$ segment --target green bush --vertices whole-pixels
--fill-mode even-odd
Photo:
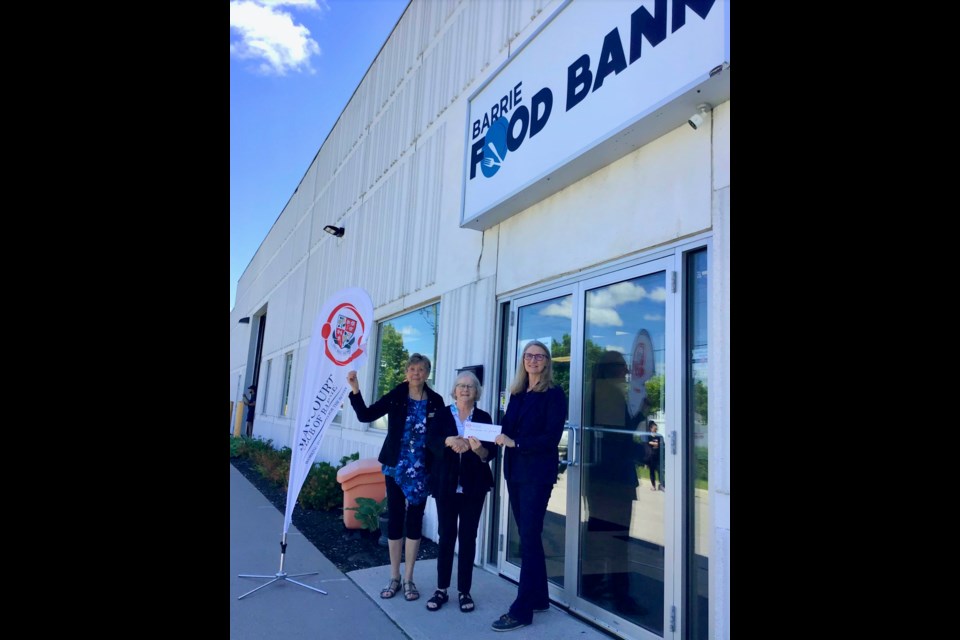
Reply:
[[[318,462],[312,466],[298,496],[298,501],[304,509],[311,509],[328,511],[342,506],[344,497],[342,489],[336,478],[338,468],[334,468],[329,462]]]
[[[265,440],[261,438],[248,438],[236,437],[230,436],[230,457],[251,458],[256,452],[271,453],[275,453],[271,439]]]
[[[230,458],[246,458],[259,474],[284,490],[288,488],[292,448],[284,447],[279,450],[273,448],[272,441],[258,438],[239,438],[230,436]],[[312,465],[298,495],[298,502],[302,508],[328,511],[342,507],[344,496],[342,489],[336,478],[337,472],[348,463],[359,459],[359,451],[341,458],[339,466],[335,467],[327,462],[319,462]]]

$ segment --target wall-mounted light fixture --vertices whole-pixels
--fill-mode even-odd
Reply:
[[[244,317],[237,321],[241,324],[249,324],[250,322],[250,317]]]
[[[339,227],[332,225],[327,225],[324,227],[324,231],[336,237],[342,237],[346,231],[343,227]]]
[[[712,107],[709,103],[703,103],[697,106],[697,113],[696,113],[688,119],[688,123],[695,131],[704,123],[704,117],[709,113]]]

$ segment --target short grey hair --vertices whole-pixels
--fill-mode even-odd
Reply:
[[[457,375],[453,383],[450,393],[451,397],[456,401],[456,386],[462,378],[466,378],[471,382],[476,390],[476,396],[475,401],[479,399],[482,393],[482,386],[478,378],[472,371],[466,370]]]
[[[409,358],[405,368],[405,370],[414,365],[421,364],[425,367],[428,377],[432,368],[430,359],[426,356],[419,353],[413,353]]]

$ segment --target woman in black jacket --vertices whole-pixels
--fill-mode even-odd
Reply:
[[[385,477],[388,514],[388,544],[391,566],[391,580],[380,594],[380,598],[392,598],[402,587],[405,599],[412,602],[420,597],[413,579],[414,567],[422,535],[422,521],[429,487],[432,455],[426,446],[428,435],[440,426],[435,423],[453,422],[444,404],[443,398],[425,383],[431,368],[430,358],[415,352],[409,359],[406,368],[406,381],[398,385],[369,407],[365,404],[358,384],[356,371],[347,372],[347,380],[352,390],[348,398],[360,422],[371,422],[384,415],[388,415],[388,430],[378,458]],[[405,558],[405,579],[400,581],[401,545],[406,528]]]
[[[465,437],[464,422],[492,424],[491,415],[475,406],[482,391],[481,384],[473,372],[465,371],[457,376],[451,394],[455,402],[448,406],[452,421],[437,424],[443,427],[434,431],[428,438],[428,445],[434,454],[433,491],[436,500],[439,528],[439,552],[437,564],[437,589],[425,605],[429,611],[438,611],[449,598],[446,590],[450,587],[455,546],[459,540],[457,571],[460,611],[465,612],[473,611],[475,606],[470,594],[479,521],[486,495],[493,485],[493,477],[488,461],[496,450],[493,442],[480,441],[475,437]]]
[[[557,479],[558,449],[567,416],[567,400],[562,388],[554,384],[551,353],[543,343],[533,340],[526,344],[517,373],[510,388],[510,398],[502,423],[502,432],[494,439],[497,445],[504,447],[504,474],[509,494],[510,506],[516,522],[520,539],[521,568],[517,595],[508,612],[491,624],[495,631],[509,631],[532,624],[534,611],[545,611],[549,606],[549,593],[542,534],[549,499]]]

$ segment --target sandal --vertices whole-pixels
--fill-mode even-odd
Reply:
[[[431,611],[437,611],[449,600],[449,596],[447,592],[437,589],[432,596],[426,603],[426,608]]]
[[[420,595],[413,581],[408,581],[403,584],[404,597],[408,601],[413,601],[419,599]]]
[[[401,578],[391,578],[390,582],[385,588],[381,590],[380,595],[381,599],[388,599],[394,597],[400,589],[401,585]]]
[[[459,593],[459,607],[462,612],[472,612],[475,608],[475,604],[470,594],[466,593]]]

